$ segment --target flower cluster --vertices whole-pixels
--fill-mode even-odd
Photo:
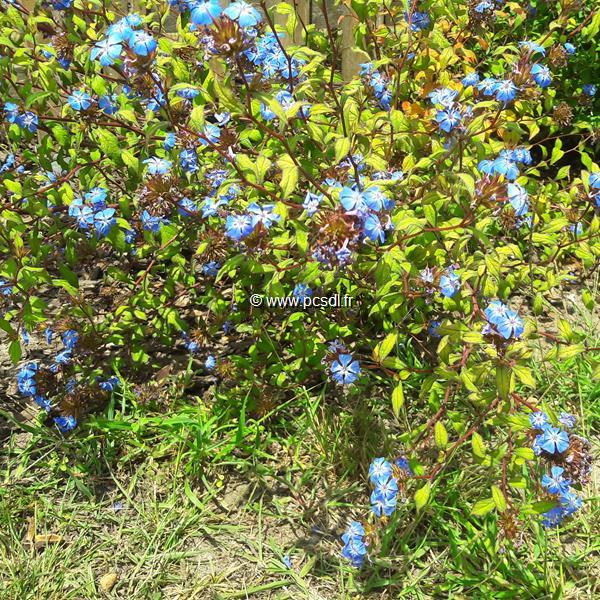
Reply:
[[[74,199],[69,206],[68,211],[69,216],[74,218],[78,228],[87,232],[92,226],[95,230],[98,238],[108,236],[113,226],[116,224],[115,209],[107,206],[106,199],[109,191],[101,187],[95,187],[80,197]]]
[[[565,518],[572,515],[581,508],[582,504],[581,498],[572,487],[574,483],[584,484],[588,481],[591,470],[591,456],[589,451],[590,445],[588,441],[551,424],[547,414],[541,411],[530,413],[529,419],[535,435],[533,446],[534,452],[550,465],[550,473],[543,475],[542,486],[550,494],[558,500],[558,505],[552,508],[543,514],[542,524],[547,527],[558,527]],[[561,413],[557,421],[566,429],[572,429],[576,421],[574,416],[567,413]]]
[[[365,530],[362,524],[357,521],[352,521],[347,530],[342,536],[342,541],[345,543],[341,553],[344,558],[349,561],[352,566],[358,568],[362,567],[368,554],[368,548]]]
[[[488,322],[484,327],[482,332],[485,335],[499,335],[506,340],[517,339],[523,334],[524,328],[523,321],[516,311],[511,310],[499,300],[496,300],[491,302],[484,311],[485,316]]]
[[[125,46],[137,56],[145,57],[150,55],[157,49],[157,42],[152,34],[142,29],[136,29],[143,24],[143,20],[141,16],[135,13],[126,16],[108,27],[105,38],[96,43],[90,54],[91,60],[98,60],[102,66],[110,66],[120,59]]]
[[[6,102],[4,106],[5,117],[7,122],[10,124],[15,124],[20,128],[33,133],[37,131],[39,122],[38,116],[33,111],[20,111],[18,105],[12,102]]]
[[[81,342],[79,333],[74,329],[65,329],[60,336],[62,348],[55,353],[53,361],[48,365],[43,365],[38,362],[30,362],[21,367],[17,375],[17,388],[21,395],[32,399],[46,412],[60,431],[65,433],[75,428],[78,422],[77,416],[71,412],[77,405],[76,399],[82,402],[89,402],[95,395],[112,392],[118,386],[118,379],[112,376],[105,379],[99,376],[95,378],[95,386],[79,385],[75,378],[65,378],[67,368],[74,361],[74,354]],[[49,327],[44,332],[44,337],[48,346],[52,346],[56,333]],[[65,392],[60,393],[61,384]],[[83,410],[78,405],[76,410]]]
[[[306,63],[304,59],[294,56],[286,56],[282,45],[282,41],[285,34],[280,35],[278,40],[273,32],[268,31],[263,34],[256,37],[252,46],[244,51],[244,55],[252,65],[263,73],[265,77],[282,80],[288,82],[296,80],[299,76],[302,68]]]
[[[347,530],[341,537],[344,544],[342,551],[342,557],[348,560],[353,567],[361,568],[368,555],[368,547],[374,544],[377,540],[376,530],[385,526],[389,517],[395,512],[401,487],[406,479],[411,476],[413,472],[406,457],[401,456],[392,464],[383,457],[375,458],[370,465],[368,474],[373,490],[370,497],[372,514],[377,518],[376,527],[368,527],[369,535],[364,532],[367,527],[356,521],[352,521]]]
[[[361,65],[360,75],[365,83],[372,91],[378,102],[380,107],[385,110],[390,110],[392,97],[391,81],[388,76],[376,69],[372,63],[366,63]]]
[[[370,497],[371,505],[371,509],[377,517],[388,517],[392,515],[396,509],[398,493],[398,485],[393,473],[392,465],[385,458],[381,457],[373,460],[369,469],[369,479],[374,488]]]
[[[429,94],[430,101],[438,108],[435,119],[441,131],[449,133],[459,126],[464,126],[464,121],[474,115],[472,106],[464,107],[456,101],[459,91],[448,88],[438,88]]]

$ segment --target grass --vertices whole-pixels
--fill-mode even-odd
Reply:
[[[363,472],[374,455],[393,441],[399,425],[390,422],[387,401],[376,394],[368,405],[351,398],[344,410],[322,390],[299,390],[294,397],[259,416],[246,414],[244,399],[235,405],[227,395],[201,399],[180,394],[168,381],[161,392],[165,399],[160,410],[138,404],[129,390],[116,395],[104,416],[93,418],[74,436],[64,441],[42,426],[14,427],[1,455],[0,528],[0,586],[2,600],[122,598],[142,599],[195,598],[290,598],[299,599],[370,598],[592,598],[600,596],[600,524],[598,470],[586,491],[586,510],[559,531],[543,531],[534,520],[524,524],[520,546],[503,545],[495,516],[473,517],[469,510],[490,475],[479,465],[454,463],[444,474],[428,508],[417,514],[411,502],[397,510],[395,532],[388,542],[390,553],[359,573],[350,569],[339,559],[339,536],[350,517],[366,514],[369,500]],[[582,354],[562,364],[536,367],[537,397],[553,408],[567,409],[580,417],[579,430],[592,440],[597,454],[600,422],[600,385],[592,379],[592,357]],[[100,587],[105,575],[115,580],[109,592]],[[583,320],[583,327],[597,337],[594,323]]]

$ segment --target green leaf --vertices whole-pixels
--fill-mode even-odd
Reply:
[[[335,148],[335,161],[339,163],[342,160],[348,155],[350,151],[351,145],[350,139],[343,137],[336,140],[334,148]]]
[[[483,516],[494,510],[495,506],[496,506],[493,498],[486,498],[488,499],[481,500],[475,503],[471,511],[474,516]]]
[[[513,372],[518,379],[525,385],[532,388],[536,388],[536,382],[533,376],[531,369],[522,365],[513,365]]]
[[[394,347],[396,343],[397,339],[397,333],[392,333],[387,335],[385,339],[381,343],[377,345],[373,353],[374,359],[379,362],[383,361],[390,353]]]
[[[437,421],[434,426],[434,438],[437,446],[442,450],[446,448],[448,443],[448,436],[447,431],[445,427],[441,421]]]
[[[495,505],[499,512],[504,512],[507,508],[507,504],[504,496],[502,492],[498,486],[492,485],[491,489],[493,501]]]
[[[533,449],[526,447],[520,447],[515,449],[514,454],[516,456],[523,459],[528,460],[533,460],[535,455]]]
[[[17,338],[10,343],[9,348],[9,355],[14,365],[16,365],[19,361],[21,359],[22,353],[20,342]]]
[[[99,147],[106,156],[112,159],[119,159],[121,152],[118,139],[115,135],[108,131],[103,129],[99,129],[95,131],[98,139]]]
[[[557,506],[557,502],[553,501],[537,501],[527,506],[526,512],[530,513],[541,514],[548,511]]]
[[[392,393],[392,406],[394,414],[398,417],[399,416],[399,412],[404,403],[404,397],[403,386],[402,381],[399,381]]]
[[[514,382],[514,378],[510,368],[506,365],[498,364],[496,370],[496,386],[499,397],[503,400],[506,400],[509,396]]]
[[[484,458],[486,456],[487,452],[486,448],[485,443],[482,437],[479,433],[475,432],[471,439],[472,450],[474,455],[480,458]]]
[[[299,175],[299,170],[298,168],[290,156],[286,154],[276,162],[282,172],[281,186],[283,198],[288,198],[294,191],[298,183]]]
[[[428,482],[417,491],[414,496],[415,503],[417,510],[421,510],[427,503],[430,497],[431,491],[431,484],[432,483]]]

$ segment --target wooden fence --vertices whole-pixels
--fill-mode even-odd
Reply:
[[[360,64],[368,59],[364,52],[355,47],[354,32],[355,26],[358,22],[358,18],[352,10],[340,1],[336,2],[332,0],[284,0],[293,6],[298,22],[293,37],[284,39],[285,45],[302,43],[304,31],[304,25],[313,24],[319,29],[325,31],[326,25],[322,5],[325,4],[331,29],[341,34],[341,70],[343,79],[348,80],[358,73]],[[134,11],[143,12],[143,0],[111,0],[114,5],[119,4],[123,13],[128,13]],[[289,16],[272,12],[275,25],[285,26]],[[174,30],[177,14],[173,8],[172,15],[167,21],[167,30]],[[21,0],[22,5],[30,10],[36,4],[36,0]],[[267,6],[271,8],[281,0],[267,0]],[[224,7],[230,4],[229,0],[220,0],[220,4]]]

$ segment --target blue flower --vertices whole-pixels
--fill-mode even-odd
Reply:
[[[497,100],[507,103],[515,99],[518,89],[512,80],[506,79],[501,81],[496,85],[495,92],[495,96]]]
[[[582,222],[576,222],[578,223],[574,223],[569,226],[569,230],[576,236],[580,236],[583,232],[584,227]]]
[[[564,473],[564,468],[557,466],[552,466],[551,471],[551,475],[544,474],[542,478],[542,486],[548,490],[551,494],[565,494],[569,491],[572,480],[564,478],[562,474]]]
[[[202,266],[202,273],[210,277],[216,277],[221,266],[220,262],[214,261],[210,261]]]
[[[428,333],[431,337],[436,338],[440,338],[439,329],[441,322],[437,320],[432,320],[429,324],[428,329]]]
[[[508,153],[509,156],[514,162],[528,165],[532,163],[532,159],[530,151],[524,147],[519,147],[514,149]],[[503,153],[509,151],[503,151]]]
[[[308,285],[301,283],[295,285],[293,292],[293,296],[298,299],[302,303],[306,299],[312,297],[313,293],[312,289]]]
[[[178,202],[178,213],[183,217],[188,217],[198,214],[199,208],[195,201],[189,198],[185,197]]]
[[[224,14],[231,19],[237,21],[241,27],[252,27],[261,22],[262,18],[260,13],[250,4],[242,0],[238,0],[230,5],[224,10]]]
[[[574,427],[576,423],[576,417],[573,415],[565,412],[561,412],[558,419],[558,422],[568,429],[570,429]]]
[[[521,336],[524,330],[523,321],[515,311],[507,310],[504,316],[498,319],[495,324],[499,334],[506,339],[517,338]]]
[[[134,31],[129,38],[129,45],[136,54],[140,56],[147,56],[156,50],[157,46],[157,41],[152,35],[144,31]]]
[[[573,44],[569,43],[565,43],[564,46],[564,48],[568,55],[572,55],[575,54],[576,50],[576,48]]]
[[[462,81],[462,85],[465,87],[470,87],[476,85],[480,80],[480,76],[477,71],[472,71],[474,72],[469,73],[464,77]]]
[[[576,494],[571,491],[567,491],[569,492],[562,494],[560,498],[561,506],[563,512],[565,516],[569,516],[581,509],[582,505],[582,499]]]
[[[346,531],[342,536],[342,540],[344,543],[344,547],[342,550],[342,557],[348,560],[352,566],[359,568],[363,565],[367,555],[367,547],[364,539],[366,534],[363,526],[358,521],[352,521]]]
[[[516,216],[522,216],[529,210],[528,195],[524,187],[517,183],[508,183],[507,188],[507,196],[510,203],[514,210]]]
[[[490,323],[497,324],[500,319],[504,318],[507,312],[508,308],[502,302],[498,300],[493,300],[484,311],[486,317]]]
[[[94,214],[92,209],[88,206],[82,206],[74,216],[76,217],[76,223],[79,228],[86,230],[94,223]]]
[[[396,479],[393,476],[384,481],[382,480],[376,482],[374,491],[377,492],[383,496],[389,498],[395,497],[398,493],[398,487]]]
[[[564,518],[565,514],[561,507],[555,507],[542,514],[542,525],[545,527],[549,527],[553,528],[559,526],[562,522]]]
[[[34,400],[38,406],[47,412],[49,412],[51,408],[51,404],[50,400],[43,396],[38,394],[34,395]]]
[[[551,454],[557,453],[561,453],[568,449],[569,445],[569,438],[567,433],[561,429],[549,426],[546,429],[542,435],[541,446],[542,449]]]
[[[176,96],[189,100],[192,100],[201,93],[199,90],[189,87],[179,89],[175,92]]]
[[[541,455],[543,450],[542,445],[544,438],[544,434],[540,434],[536,436],[532,445],[532,448],[536,456],[540,456]]]
[[[74,348],[77,343],[79,339],[79,335],[77,331],[72,329],[70,329],[65,331],[62,335],[62,342],[65,347],[70,350]]]
[[[440,279],[440,290],[443,296],[452,298],[457,292],[460,288],[461,283],[459,275],[455,273],[454,268],[448,268],[445,273]]]
[[[93,188],[84,194],[85,200],[91,204],[94,210],[100,210],[107,207],[105,201],[108,195],[108,190],[104,188],[98,186]]]
[[[170,132],[166,134],[163,144],[164,149],[168,151],[173,149],[174,148],[176,144],[177,138],[175,133]]]
[[[352,354],[340,354],[333,362],[331,366],[331,371],[333,379],[340,384],[347,385],[352,383],[357,380],[361,372],[359,361],[353,359]]]
[[[372,512],[378,517],[387,516],[391,516],[395,510],[397,505],[397,495],[388,496],[376,489],[372,493],[370,499]]]
[[[436,120],[440,129],[448,133],[461,122],[462,116],[459,110],[455,108],[450,108],[443,111],[438,111],[436,116]]]
[[[180,165],[185,172],[190,173],[195,173],[198,169],[198,164],[197,162],[198,158],[195,149],[183,149],[179,154]]]
[[[85,92],[80,90],[75,90],[67,99],[68,102],[73,109],[77,111],[85,110],[89,109],[93,102],[91,96]]]
[[[129,40],[133,32],[131,24],[124,18],[109,26],[106,31],[107,37],[111,42],[116,43],[127,41]]]
[[[60,352],[55,356],[56,365],[65,365],[69,363],[71,361],[72,357],[72,351],[69,349]]]
[[[215,145],[219,142],[221,132],[220,128],[216,125],[208,123],[210,124],[206,124],[203,130],[203,135],[204,137],[199,140],[204,145],[208,145],[208,143]]]
[[[118,386],[119,382],[118,378],[114,376],[106,380],[102,381],[100,381],[99,386],[102,390],[110,392],[114,391],[114,389]]]
[[[15,103],[9,102],[5,102],[4,109],[8,123],[16,123],[19,113],[18,107]]]
[[[252,220],[252,228],[255,228],[259,223],[268,229],[272,226],[272,224],[281,220],[281,215],[276,214],[274,213],[275,205],[271,204],[268,204],[261,206],[253,202],[247,206],[247,212]]]
[[[367,206],[363,194],[360,190],[348,187],[344,187],[340,194],[340,200],[342,205],[346,211],[354,211],[363,212],[367,210]]]
[[[399,456],[394,462],[395,466],[409,475],[413,475],[413,472],[409,462],[408,458],[404,456]]]
[[[306,195],[302,206],[306,211],[308,216],[314,215],[317,211],[323,199],[323,195],[315,193],[308,191]]]
[[[591,97],[595,96],[597,92],[597,85],[593,84],[584,84],[582,88],[583,93]]]
[[[108,208],[98,212],[94,216],[94,226],[96,229],[98,236],[106,236],[109,234],[112,227],[116,223],[116,219],[114,218],[115,210],[116,209]]]
[[[98,103],[99,108],[107,115],[112,115],[118,112],[119,108],[116,102],[116,94],[110,95],[104,95],[99,98]]]
[[[382,225],[379,218],[376,214],[369,214],[365,219],[363,224],[366,237],[370,239],[371,241],[383,243],[385,240],[385,233]]]
[[[495,5],[489,0],[483,0],[476,5],[474,11],[480,14],[483,14],[494,9]]]
[[[227,235],[234,240],[239,241],[251,234],[254,228],[252,218],[247,215],[228,215],[225,226]]]
[[[24,396],[34,396],[37,392],[37,386],[33,376],[28,374],[24,375],[22,371],[17,378],[17,386],[20,393]]]
[[[505,176],[509,181],[514,181],[519,175],[519,170],[511,156],[503,151],[493,162],[493,169],[495,173]]]
[[[216,366],[216,360],[214,356],[210,355],[206,358],[204,365],[205,369],[209,371],[213,371]]]
[[[120,56],[123,48],[119,40],[109,37],[107,38],[96,43],[96,44],[92,49],[90,55],[91,59],[94,60],[99,59],[101,66],[111,66]]]
[[[166,159],[157,157],[150,157],[142,162],[148,166],[148,174],[153,175],[166,175],[172,167],[172,162]]]
[[[412,15],[405,12],[405,20],[410,23],[410,27],[412,31],[417,31],[425,29],[430,26],[430,18],[427,13],[415,11]]]
[[[70,431],[76,427],[77,422],[74,416],[71,415],[67,416],[62,416],[54,417],[54,421],[56,425],[61,432],[62,433],[66,433]]]
[[[26,112],[22,114],[17,116],[16,122],[22,129],[26,129],[31,132],[34,133],[38,130],[38,116],[34,113],[30,111],[26,111]]]
[[[458,95],[458,91],[448,88],[439,88],[428,94],[428,96],[433,104],[438,104],[446,108],[451,107],[454,103],[455,99]]]
[[[591,188],[595,190],[600,190],[600,171],[597,171],[590,173],[588,177],[588,183]]]
[[[0,279],[0,295],[2,295],[6,297],[11,295],[13,292],[14,287],[5,280],[4,279]]]
[[[550,85],[552,81],[552,77],[549,68],[543,65],[539,64],[535,64],[531,69],[531,73],[535,82],[542,88],[546,88]]]
[[[386,481],[393,476],[392,465],[383,457],[378,457],[373,460],[369,468],[369,479],[373,485],[377,485],[378,483]]]
[[[543,430],[545,429],[549,422],[548,417],[546,413],[542,411],[536,411],[529,414],[529,419],[530,423],[534,429]]]
[[[222,9],[218,1],[219,0],[209,0],[204,2],[201,1],[192,3],[191,18],[191,22],[195,25],[209,25],[222,13]]]
[[[518,43],[521,48],[526,48],[528,52],[532,53],[538,53],[545,57],[546,52],[544,48],[540,45],[534,42],[530,41],[522,41]]]
[[[488,77],[480,81],[476,86],[478,90],[482,91],[484,95],[489,96],[494,95],[498,81],[494,78]]]

